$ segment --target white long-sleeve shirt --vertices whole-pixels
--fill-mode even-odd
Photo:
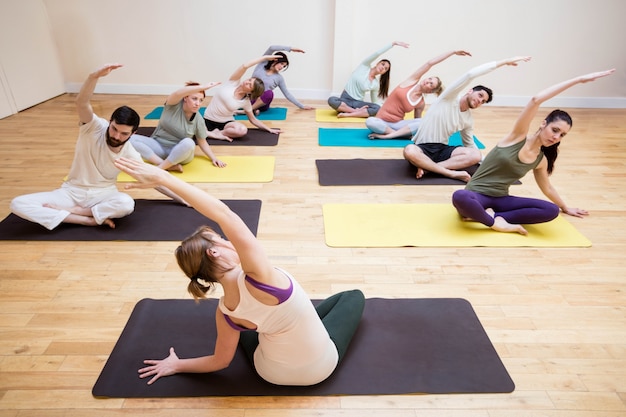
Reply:
[[[465,91],[472,80],[478,77],[489,73],[497,68],[497,62],[493,61],[473,68],[458,79],[442,93],[436,102],[432,104],[426,113],[419,129],[412,139],[415,144],[435,143],[448,144],[449,137],[455,133],[460,132],[464,146],[469,147],[476,147],[473,138],[473,117],[471,113],[471,109],[464,111],[460,111],[460,95],[465,93]]]

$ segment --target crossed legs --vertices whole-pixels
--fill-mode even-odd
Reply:
[[[478,149],[459,146],[457,147],[447,147],[453,150],[448,158],[443,157],[437,162],[432,159],[418,146],[414,144],[410,144],[405,147],[403,152],[404,158],[417,168],[416,178],[419,179],[427,172],[435,173],[443,176],[468,182],[471,178],[470,173],[461,169],[469,167],[477,163],[482,159],[482,155]]]

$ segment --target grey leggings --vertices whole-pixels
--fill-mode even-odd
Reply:
[[[353,98],[344,90],[339,98],[334,96],[329,97],[328,102],[329,106],[336,110],[337,110],[342,103],[344,103],[349,106],[356,109],[367,105],[368,116],[375,116],[379,109],[380,109],[380,105],[373,103],[357,100]]]
[[[410,133],[407,133],[406,137],[412,137],[418,130],[421,124],[422,118],[404,119],[397,122],[389,122],[384,120],[377,117],[368,117],[365,122],[367,128],[374,133],[381,134],[385,134],[388,127],[396,131],[397,131],[406,126],[410,129]]]
[[[155,138],[135,134],[131,136],[131,143],[135,149],[139,152],[143,159],[148,160],[154,155],[156,155],[162,159],[166,159],[173,164],[186,164],[192,161],[194,157],[196,144],[192,138],[185,138],[172,147],[168,147],[162,146]]]
[[[316,306],[316,310],[331,339],[337,347],[339,360],[338,363],[340,363],[346,352],[352,338],[360,322],[365,303],[365,299],[363,293],[359,290],[351,290],[338,293],[324,300]],[[243,331],[240,336],[240,344],[251,363],[254,363],[254,353],[258,345],[258,333],[255,331]]]

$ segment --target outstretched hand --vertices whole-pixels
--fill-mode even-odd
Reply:
[[[410,45],[408,43],[397,41],[393,41],[392,44],[394,46],[400,46],[405,48],[409,48]]]
[[[153,188],[162,184],[163,179],[170,174],[166,171],[153,165],[144,162],[122,157],[115,160],[114,163],[117,168],[134,178],[139,182],[137,183],[130,183],[124,186],[126,189],[137,188]]]
[[[138,371],[140,379],[141,378],[153,377],[148,381],[148,385],[152,384],[161,377],[169,376],[177,373],[175,365],[179,359],[173,347],[171,347],[167,358],[160,360],[144,360],[144,364],[151,365],[140,369]]]
[[[596,80],[596,79],[604,77],[612,74],[615,72],[615,68],[609,70],[598,72],[596,72],[581,76],[581,83],[584,83]]]
[[[203,90],[207,90],[221,84],[221,82],[208,82],[202,86]]]
[[[115,63],[111,64],[107,64],[105,65],[101,68],[93,72],[93,75],[99,78],[108,75],[110,72],[123,66],[123,65],[118,63]]]
[[[506,65],[517,66],[519,62],[527,62],[531,60],[531,56],[517,56],[504,61],[505,66]]]
[[[471,56],[471,53],[468,52],[463,50],[456,50],[455,52],[454,50],[454,55],[463,56]]]

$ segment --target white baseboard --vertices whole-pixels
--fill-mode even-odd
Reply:
[[[584,108],[612,108],[621,109],[626,108],[626,97],[556,97],[543,104],[543,107]],[[105,94],[126,94],[149,95],[162,95],[166,96],[180,87],[180,85],[135,85],[109,84],[101,83],[96,88],[95,92]],[[517,96],[496,96],[492,102],[488,104],[492,106],[513,107],[524,107],[531,97]],[[326,100],[331,94],[335,95],[331,91],[300,89],[290,89],[291,93],[300,100]],[[78,93],[82,84],[72,83],[68,83],[65,90],[69,93]],[[276,97],[284,98],[279,90],[275,90]],[[207,95],[211,96],[211,90],[207,90]]]

